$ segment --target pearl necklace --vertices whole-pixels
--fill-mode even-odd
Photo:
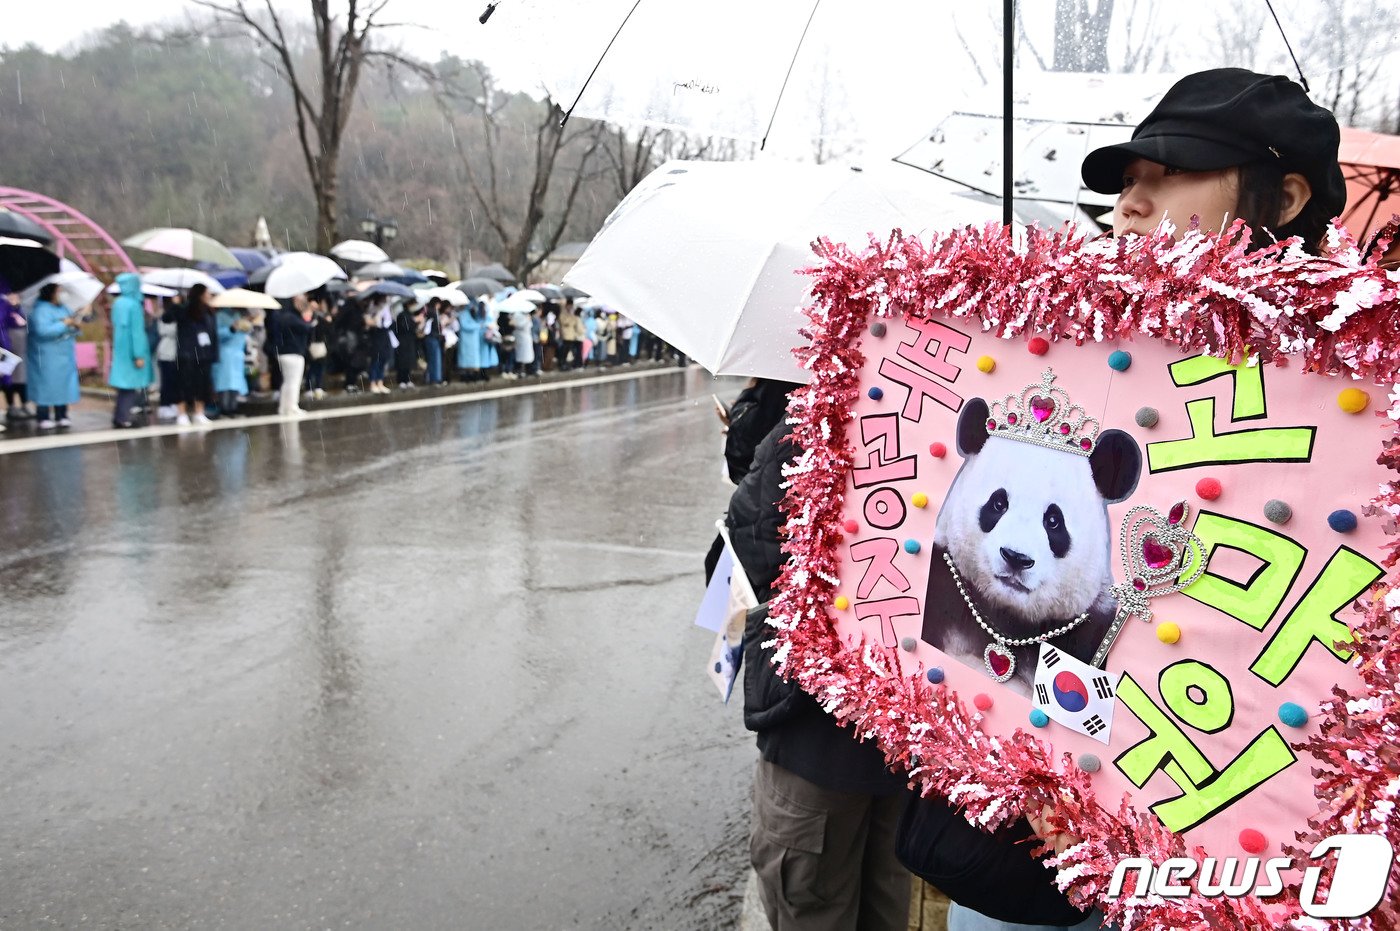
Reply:
[[[1014,639],[1005,637],[984,620],[966,589],[958,571],[950,555],[946,551],[941,555],[960,594],[976,623],[996,641],[984,649],[984,663],[989,674],[996,682],[1004,682],[1010,679],[1015,672],[1016,662],[1014,654],[1008,647],[1025,646],[1054,639],[1078,627],[1090,617],[1090,612],[1085,612],[1058,629],[1033,637]]]

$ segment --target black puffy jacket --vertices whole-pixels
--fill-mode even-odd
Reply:
[[[814,699],[794,684],[779,677],[772,663],[772,648],[764,649],[761,643],[772,640],[776,632],[767,623],[766,607],[750,612],[744,639],[744,715],[746,727],[757,732],[757,745],[763,758],[827,790],[888,796],[903,790],[906,779],[888,772],[882,753],[873,742],[859,742],[852,731],[841,727]],[[761,602],[768,601],[786,558],[782,553],[779,532],[784,520],[779,504],[785,493],[782,487],[782,466],[797,454],[788,425],[780,423],[760,442],[751,466],[731,498],[726,520],[735,555]]]

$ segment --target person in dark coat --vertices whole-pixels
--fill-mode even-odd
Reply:
[[[395,318],[393,331],[398,343],[394,351],[394,360],[399,389],[411,389],[415,387],[412,379],[416,372],[419,355],[419,330],[422,319],[422,311],[415,308],[415,303],[409,300]]]
[[[344,376],[345,392],[354,393],[359,391],[359,379],[369,366],[370,356],[366,326],[365,309],[357,298],[347,298],[337,312],[332,327],[331,357]]]
[[[323,310],[325,299],[324,292],[315,292],[294,299],[272,314],[273,324],[269,331],[275,334],[274,352],[268,354],[277,356],[283,379],[279,395],[278,416],[295,417],[305,413],[300,407],[300,395],[315,315]]]
[[[177,324],[175,373],[181,412],[177,419],[179,425],[186,426],[192,423],[203,425],[211,422],[205,414],[205,405],[213,402],[212,366],[220,358],[215,313],[209,302],[207,288],[202,284],[195,284],[189,291],[185,301],[168,305],[162,318],[164,322]]]
[[[759,756],[754,784],[750,855],[769,922],[775,931],[831,930],[904,931],[907,925],[912,880],[895,856],[894,835],[904,801],[906,777],[887,770],[883,754],[873,742],[859,742],[852,731],[837,724],[810,695],[778,675],[772,664],[772,649],[761,646],[775,635],[766,622],[766,606],[785,561],[780,542],[782,465],[797,455],[788,424],[780,423],[760,442],[750,467],[732,496],[726,520],[735,555],[762,605],[749,616],[744,638],[744,726],[756,732]]]

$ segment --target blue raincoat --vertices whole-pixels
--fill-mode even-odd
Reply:
[[[487,330],[493,319],[490,315],[490,308],[483,308],[484,318],[482,322],[481,339],[481,350],[480,367],[484,369],[493,369],[501,363],[497,345],[487,341],[486,336]]]
[[[116,281],[121,295],[114,301],[111,309],[112,331],[112,355],[109,384],[118,389],[140,390],[150,387],[154,380],[154,376],[139,277],[136,273],[127,272],[117,275]],[[142,360],[142,367],[136,367],[136,360]]]
[[[241,396],[249,393],[245,369],[245,357],[248,334],[234,329],[234,324],[240,320],[242,315],[236,311],[220,308],[216,313],[216,329],[219,347],[219,358],[210,368],[214,392],[232,391]]]
[[[28,385],[29,400],[39,406],[67,405],[79,402],[80,394],[75,344],[78,328],[64,325],[63,319],[72,315],[67,308],[44,301],[37,301],[29,317],[27,353]]]
[[[459,369],[475,371],[482,368],[482,348],[485,344],[482,336],[483,324],[471,311],[458,315],[459,339],[457,346],[457,365]]]

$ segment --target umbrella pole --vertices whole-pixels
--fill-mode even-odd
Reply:
[[[1003,154],[1002,217],[1004,225],[1010,226],[1013,219],[1013,101],[1014,29],[1015,0],[1003,0]]]
[[[562,117],[559,123],[559,128],[563,129],[603,61],[623,29],[640,4],[641,0],[636,0],[632,7],[605,48],[585,81],[581,87],[576,97]],[[495,4],[491,4],[494,9]]]
[[[810,14],[799,39],[790,62],[769,120],[760,144],[760,151],[764,150],[793,69],[796,61],[821,1],[815,0]]]

